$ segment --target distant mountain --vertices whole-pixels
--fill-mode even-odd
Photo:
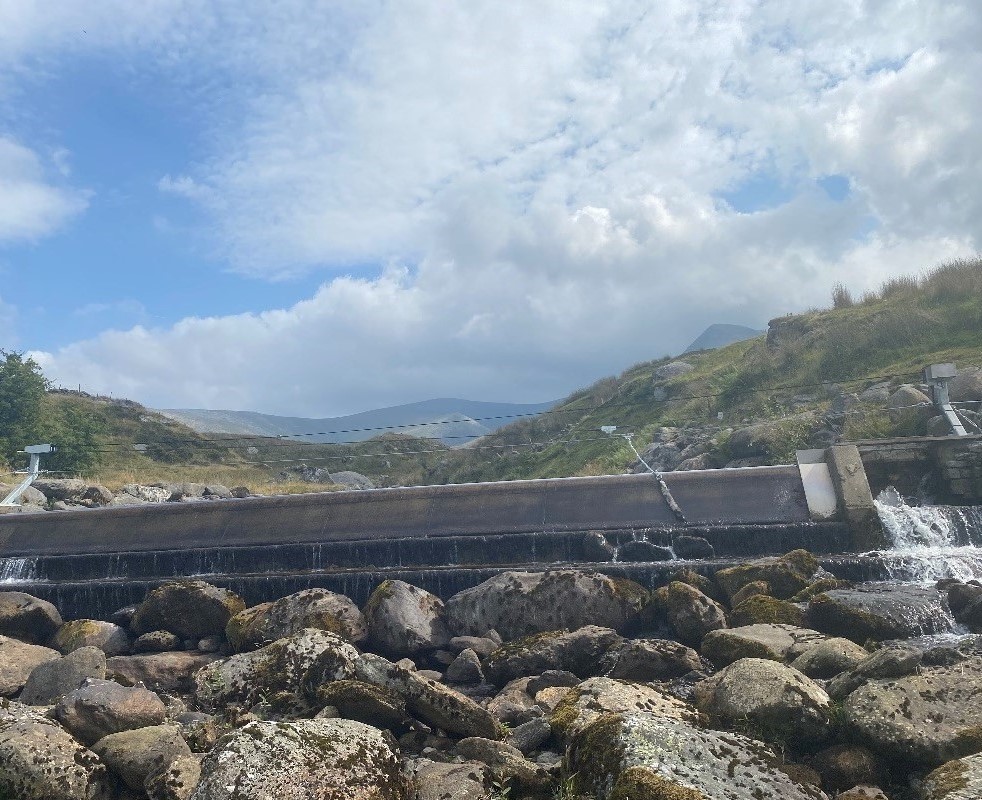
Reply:
[[[697,351],[714,349],[738,342],[764,335],[767,331],[753,329],[746,326],[730,324],[712,324],[703,331],[683,352],[688,353]]]
[[[345,416],[322,418],[289,417],[245,411],[192,409],[162,409],[157,412],[183,424],[200,433],[220,433],[237,435],[272,436],[310,434],[296,437],[298,442],[327,443],[363,441],[387,432],[442,439],[448,445],[463,445],[519,419],[523,415],[534,416],[554,406],[558,401],[535,404],[498,403],[448,398],[441,398],[368,411]]]

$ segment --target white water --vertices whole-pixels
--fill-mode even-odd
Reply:
[[[878,514],[891,543],[891,549],[879,552],[891,580],[931,583],[943,578],[955,578],[964,581],[982,577],[982,550],[972,543],[982,541],[982,514],[978,508],[962,508],[947,506],[908,506],[897,491],[891,487],[881,493],[875,502]]]
[[[27,557],[23,558],[14,558],[0,559],[0,584],[13,584],[30,581],[36,578],[36,558]]]

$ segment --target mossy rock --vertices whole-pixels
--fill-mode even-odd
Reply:
[[[803,627],[805,620],[805,611],[795,604],[765,595],[755,595],[748,598],[734,608],[729,616],[730,626],[738,627],[756,624],[785,624]]]
[[[814,582],[790,598],[791,602],[807,602],[813,597],[819,594],[836,589],[850,588],[852,584],[851,582],[835,578],[823,578]]]
[[[383,729],[403,724],[407,720],[405,701],[397,695],[380,687],[357,680],[340,680],[325,684],[318,688],[316,695],[319,706],[335,706],[343,718],[356,720]]]
[[[715,575],[716,581],[731,599],[745,585],[757,581],[763,581],[769,584],[772,595],[780,599],[788,599],[808,586],[819,565],[817,559],[805,550],[795,550],[777,558],[761,559],[718,571]]]

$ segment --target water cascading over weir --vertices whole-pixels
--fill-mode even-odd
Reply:
[[[316,586],[344,593],[361,605],[381,580],[402,579],[445,598],[505,570],[536,570],[575,566],[631,578],[653,589],[684,565],[704,572],[756,557],[806,548],[860,580],[869,563],[845,554],[871,549],[882,532],[857,449],[848,445],[804,453],[798,465],[667,473],[661,486],[656,475],[644,474],[369,490],[0,516],[0,589],[24,591],[56,603],[66,618],[108,618],[116,609],[141,600],[150,588],[168,580],[195,576],[232,589],[254,604]]]

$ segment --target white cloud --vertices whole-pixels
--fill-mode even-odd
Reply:
[[[42,356],[48,369],[69,383],[84,369],[87,382],[161,405],[244,407],[295,413],[330,413],[441,394],[527,399],[549,398],[630,362],[679,349],[712,321],[760,324],[774,314],[827,302],[830,285],[841,279],[858,293],[893,275],[978,250],[982,239],[982,83],[982,12],[972,0],[942,4],[836,0],[813,9],[791,0],[561,2],[448,4],[414,0],[394,4],[238,3],[160,2],[114,5],[120,25],[100,24],[96,43],[78,44],[69,34],[89,4],[73,4],[56,25],[61,49],[90,46],[147,54],[191,83],[194,75],[236,75],[216,88],[210,157],[160,180],[160,190],[185,198],[207,216],[211,240],[235,270],[264,278],[371,263],[391,265],[375,280],[329,279],[315,297],[292,308],[255,315],[185,320],[171,328],[111,332]],[[761,173],[787,185],[792,199],[776,208],[741,215],[720,198]],[[829,199],[814,180],[832,174],[848,176],[852,193],[839,204]],[[7,39],[28,52],[42,34],[23,21]]]
[[[10,351],[16,348],[18,344],[18,340],[16,331],[17,311],[15,307],[7,303],[0,296],[0,350]]]
[[[34,240],[56,230],[85,208],[87,201],[85,193],[55,185],[48,180],[41,161],[35,152],[11,139],[0,136],[0,245],[21,240]]]

